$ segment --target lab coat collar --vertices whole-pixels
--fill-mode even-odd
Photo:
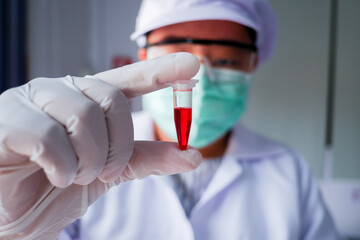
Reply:
[[[242,175],[243,169],[241,165],[230,156],[225,155],[222,160],[222,162],[215,174],[209,185],[203,194],[200,200],[195,206],[192,211],[191,215],[195,214],[203,205],[211,199],[222,191],[234,181]]]
[[[229,141],[228,146],[224,154],[224,158],[228,158],[235,159],[239,161],[243,161],[256,160],[261,159],[265,157],[270,157],[274,155],[283,153],[286,151],[287,147],[277,142],[272,141],[249,130],[245,127],[239,122],[233,129]],[[143,111],[139,112],[133,113],[134,135],[134,140],[154,140],[154,127],[152,119],[149,113]]]
[[[261,158],[264,156],[267,156],[280,153],[285,151],[286,147],[277,142],[271,141],[266,138],[259,135],[251,131],[250,131],[239,122],[233,129],[232,133],[230,137],[228,146],[225,153],[225,156],[231,156],[235,157],[240,160],[251,160]],[[154,140],[154,127],[152,119],[149,113],[144,111],[133,113],[134,135],[134,140]]]

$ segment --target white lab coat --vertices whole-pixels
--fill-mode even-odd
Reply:
[[[268,140],[253,133],[238,124],[235,128],[231,137],[228,148],[220,166],[202,197],[192,210],[191,215],[187,218],[180,202],[171,185],[170,177],[152,176],[145,179],[123,183],[113,188],[90,207],[80,222],[80,240],[145,239],[175,239],[188,240],[193,239],[220,240],[225,239],[268,240],[323,240],[337,239],[333,222],[324,205],[312,175],[305,161],[286,147]],[[153,133],[152,123],[149,115],[144,113],[136,113],[134,117],[135,138],[148,140],[152,139]]]

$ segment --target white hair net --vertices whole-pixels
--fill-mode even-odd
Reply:
[[[144,47],[146,43],[145,33],[161,27],[182,22],[200,20],[227,20],[239,23],[255,30],[257,35],[256,44],[258,51],[259,64],[268,59],[272,54],[274,48],[277,31],[277,22],[275,14],[269,2],[265,0],[143,0],[136,22],[136,27],[135,32],[130,36],[131,40],[135,40],[140,47]]]

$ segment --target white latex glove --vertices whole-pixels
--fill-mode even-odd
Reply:
[[[92,77],[81,78],[69,76],[55,79],[43,78],[35,79],[20,87],[8,90],[0,96],[0,239],[56,239],[61,230],[85,213],[89,205],[112,186],[124,181],[143,178],[151,174],[171,174],[192,170],[200,164],[202,158],[199,152],[191,147],[185,151],[179,150],[176,143],[164,142],[134,142],[131,116],[128,106],[128,99],[143,94],[165,87],[167,82],[182,79],[188,79],[194,76],[198,70],[199,63],[196,57],[187,53],[177,53],[100,73]]]

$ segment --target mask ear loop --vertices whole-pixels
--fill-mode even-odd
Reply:
[[[215,80],[215,73],[214,75],[213,71],[210,61],[205,57],[201,57],[200,60],[204,62],[205,70],[206,73],[211,82],[215,82],[216,78]]]
[[[255,63],[255,53],[251,53],[249,64],[249,69],[247,73],[246,71],[246,75],[245,79],[248,84],[252,83],[251,82],[252,77],[251,77],[253,74],[253,70],[252,72],[254,61]],[[251,73],[250,71],[251,69]]]

